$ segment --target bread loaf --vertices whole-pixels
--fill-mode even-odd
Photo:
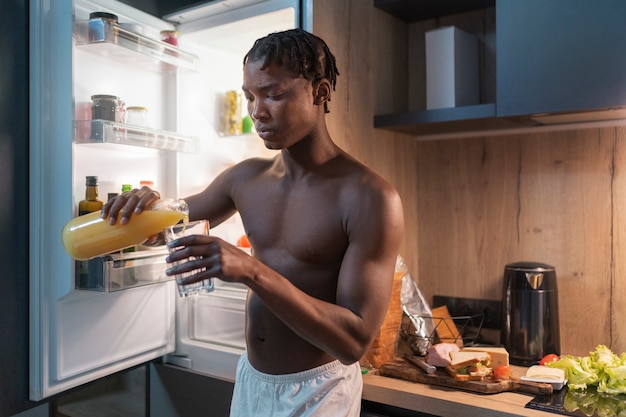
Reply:
[[[402,320],[402,312],[400,294],[401,296],[402,279],[407,271],[403,270],[394,272],[391,300],[385,318],[377,336],[364,356],[361,363],[371,367],[378,368],[384,364],[392,361],[395,357],[396,345]]]

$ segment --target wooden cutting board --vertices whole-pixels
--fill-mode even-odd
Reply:
[[[501,381],[490,380],[484,381],[458,381],[446,373],[443,369],[439,369],[434,373],[429,374],[401,359],[397,359],[392,362],[387,363],[383,365],[378,369],[378,373],[383,376],[396,378],[415,382],[452,388],[484,394],[492,394],[509,391],[515,391],[538,395],[547,395],[552,394],[553,390],[550,384],[537,383],[512,379]]]

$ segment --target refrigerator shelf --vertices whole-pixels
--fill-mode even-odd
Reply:
[[[118,252],[109,254],[86,261],[75,261],[75,289],[103,292],[111,292],[148,285],[169,281],[174,279],[164,273],[167,266],[165,259],[168,253],[167,249],[161,248],[148,250],[138,250],[131,252]]]
[[[155,71],[166,71],[181,68],[196,72],[199,70],[199,58],[195,55],[184,51],[175,46],[149,38],[141,34],[134,32],[103,19],[93,19],[75,22],[74,35],[78,47],[89,49],[100,55],[109,56],[129,61],[135,65],[141,64]],[[94,31],[94,23],[98,25]]]
[[[135,146],[194,154],[198,152],[198,141],[196,137],[182,135],[172,132],[152,129],[141,126],[131,125],[105,120],[96,119],[98,120],[77,120],[74,122],[75,128],[75,143],[80,144],[103,143],[109,143]]]

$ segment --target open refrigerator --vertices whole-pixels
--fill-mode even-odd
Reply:
[[[119,192],[122,184],[138,186],[141,180],[150,180],[163,197],[181,198],[201,191],[223,169],[249,156],[273,156],[255,134],[224,134],[220,126],[225,91],[239,91],[242,80],[242,59],[254,40],[269,33],[299,26],[310,30],[311,0],[216,0],[159,19],[116,0],[30,0],[30,204],[30,400],[40,400],[94,380],[157,359],[221,379],[234,380],[236,362],[245,348],[243,333],[246,287],[216,281],[213,293],[187,298],[179,298],[172,278],[165,276],[165,248],[115,254],[100,260],[103,283],[96,288],[77,288],[74,262],[62,248],[61,231],[66,222],[77,215],[77,204],[85,195],[85,176],[98,175],[100,200],[106,200],[106,194]],[[102,94],[117,96],[129,106],[139,106],[148,108],[148,125],[140,126],[109,120],[94,120],[91,116],[91,96]],[[244,233],[241,220],[236,216],[210,231],[232,243]],[[101,22],[105,30],[96,36],[90,30],[90,13],[99,11],[116,14],[119,23]],[[160,31],[178,31],[178,46],[160,41]]]

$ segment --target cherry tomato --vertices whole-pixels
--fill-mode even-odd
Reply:
[[[510,366],[506,365],[500,365],[494,369],[494,378],[500,380],[509,379],[511,375],[511,370]]]
[[[541,365],[545,365],[549,363],[558,361],[560,358],[558,355],[554,354],[551,353],[546,355],[540,360],[539,364]]]

